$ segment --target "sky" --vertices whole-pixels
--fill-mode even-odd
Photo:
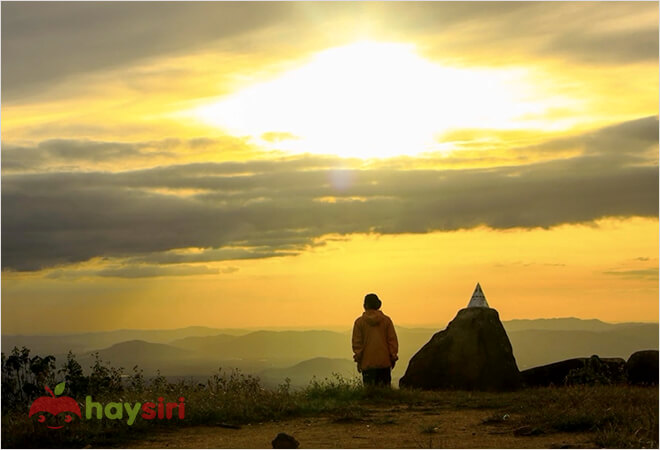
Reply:
[[[346,328],[361,314],[364,294],[375,291],[383,301],[383,311],[401,326],[442,326],[467,304],[477,281],[502,319],[563,317],[596,318],[609,322],[658,321],[658,2],[350,2],[328,3],[298,2],[2,2],[2,92],[2,334],[40,334],[135,328],[217,327]]]

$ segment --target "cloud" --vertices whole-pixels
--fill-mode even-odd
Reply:
[[[31,271],[62,264],[82,262],[95,257],[134,258],[134,262],[183,263],[268,257],[298,253],[312,245],[320,245],[319,238],[327,234],[376,233],[387,234],[432,232],[486,226],[496,229],[550,227],[566,223],[588,222],[605,217],[658,217],[658,155],[649,155],[649,149],[657,148],[657,136],[647,132],[653,124],[658,127],[655,116],[571,138],[571,142],[584,150],[579,156],[519,166],[484,169],[444,170],[410,170],[394,168],[358,168],[338,158],[309,156],[239,162],[174,165],[124,172],[54,172],[4,175],[2,179],[2,268]],[[358,198],[362,201],[317,201],[323,198]],[[197,255],[171,250],[191,248],[204,249]],[[181,189],[197,192],[193,195],[175,195]]]
[[[254,239],[249,242],[254,247],[246,248],[237,248],[233,247],[210,249],[203,249],[200,251],[190,252],[188,249],[167,251],[140,256],[132,257],[127,260],[131,263],[172,264],[191,263],[225,261],[229,260],[233,261],[253,259],[261,259],[294,255],[308,247],[314,245],[313,240],[309,238],[297,239],[290,239],[280,237],[277,241],[272,241],[265,245],[264,239]]]
[[[607,271],[603,272],[604,274],[609,275],[616,276],[628,279],[632,279],[653,280],[657,281],[659,272],[658,266],[654,268],[642,269],[629,270]]]
[[[220,40],[233,40],[234,50],[238,51],[235,39],[247,33],[255,32],[290,15],[292,8],[285,4],[263,4],[245,7],[235,3],[98,3],[42,3],[6,4],[2,5],[2,82],[3,100],[11,100],[28,95],[50,83],[78,73],[108,69],[167,54],[178,53]]]
[[[631,159],[635,154],[640,159],[648,157],[649,150],[657,154],[658,130],[658,117],[646,117],[613,125],[581,135],[556,139],[538,147],[554,150],[564,147],[580,147],[585,153],[599,155],[606,154],[611,155],[620,155],[624,159]]]
[[[274,43],[294,40],[298,47],[322,35],[325,27],[362,28],[368,23],[390,36],[402,36],[406,39],[423,39],[430,54],[477,60],[496,55],[500,61],[518,54],[557,57],[588,64],[619,64],[639,61],[656,62],[658,53],[657,2],[558,3],[548,2],[421,2],[413,3],[385,2],[291,2],[180,2],[159,3],[145,2],[58,2],[54,3],[9,2],[2,4],[2,89],[4,102],[28,97],[53,84],[81,73],[90,73],[138,63],[160,57],[214,47],[237,54],[268,52]]]
[[[630,28],[605,32],[591,32],[588,27],[573,30],[569,33],[554,36],[543,46],[541,50],[550,54],[566,57],[573,60],[577,59],[585,63],[608,64],[620,64],[633,63],[641,61],[653,62],[658,60],[658,31],[656,23],[655,27]]]
[[[209,153],[217,153],[237,150],[247,154],[256,150],[244,138],[228,136],[213,139],[201,138],[185,140],[172,138],[155,141],[133,142],[113,142],[89,140],[61,139],[51,139],[39,142],[35,145],[27,145],[3,144],[2,153],[2,174],[20,172],[69,171],[88,170],[92,168],[103,170],[113,170],[118,166],[125,167],[129,164],[133,167],[151,167],[160,163],[170,163],[181,158],[192,158]]]
[[[83,270],[69,269],[57,269],[48,273],[47,278],[56,279],[74,279],[93,276],[115,278],[145,278],[200,275],[219,274],[220,270],[202,266],[183,265],[175,266],[139,265],[132,265],[119,265],[111,266],[96,270],[82,269]],[[233,273],[239,269],[233,267],[222,269],[222,273]]]
[[[44,141],[33,147],[7,144],[3,146],[2,165],[3,172],[24,171],[42,169],[55,165],[68,168],[75,169],[77,164],[82,162],[97,163],[112,161],[121,161],[134,160],[139,157],[174,156],[168,152],[158,152],[148,155],[135,144],[125,143],[101,142],[74,140],[54,139],[52,140]]]
[[[657,64],[658,52],[658,6],[633,2],[591,3],[515,2],[506,4],[501,2],[467,2],[447,6],[452,12],[446,17],[440,17],[444,11],[442,7],[418,10],[426,14],[412,14],[401,4],[398,27],[404,26],[409,30],[417,29],[421,33],[426,33],[428,45],[424,53],[439,58],[455,58],[467,61],[493,63],[517,63],[526,62],[531,58],[560,60],[565,64],[596,65],[605,66],[644,62]]]

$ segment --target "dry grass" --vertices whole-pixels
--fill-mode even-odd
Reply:
[[[215,374],[206,385],[169,384],[147,387],[140,391],[126,392],[121,395],[124,402],[152,401],[159,396],[186,398],[186,415],[184,420],[170,421],[146,421],[139,418],[133,426],[128,426],[125,420],[82,420],[54,433],[27,417],[27,410],[2,412],[2,447],[74,447],[94,446],[117,447],[143,433],[157,433],[161,430],[194,425],[212,425],[220,423],[240,424],[257,423],[288,418],[321,416],[330,417],[337,422],[358,422],[365,419],[365,408],[371,405],[390,406],[394,409],[425,408],[441,410],[479,409],[492,410],[491,425],[501,422],[502,427],[527,426],[544,433],[593,432],[595,446],[623,448],[658,448],[658,387],[635,387],[624,385],[598,386],[574,386],[530,389],[505,393],[450,391],[437,392],[387,389],[365,389],[355,380],[347,380],[340,377],[313,382],[305,389],[293,392],[286,383],[275,390],[264,389],[256,378],[236,372]],[[118,401],[116,397],[106,399],[94,396],[96,402]],[[387,418],[394,424],[398,418],[395,411]],[[433,435],[433,424],[428,424],[426,435]]]

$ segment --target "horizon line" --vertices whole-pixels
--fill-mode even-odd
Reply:
[[[164,332],[182,330],[190,328],[202,328],[221,331],[227,330],[255,332],[260,331],[334,331],[339,329],[350,332],[350,325],[345,326],[341,325],[303,326],[267,326],[245,327],[217,327],[205,325],[187,325],[185,326],[170,328],[125,328],[79,331],[56,331],[44,333],[1,333],[0,336],[57,336],[120,332],[137,331],[159,331]],[[585,319],[572,316],[566,317],[552,317],[520,318],[501,320],[501,322],[546,320],[564,320],[571,319],[583,321],[598,321],[605,324],[615,325],[628,324],[656,324],[660,325],[660,320],[610,322],[595,318],[591,318]],[[446,328],[450,320],[443,324],[439,323],[433,324],[411,324],[405,323],[395,324],[396,327],[411,329],[436,329],[439,327]]]

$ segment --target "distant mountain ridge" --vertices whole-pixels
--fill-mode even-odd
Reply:
[[[606,331],[572,330],[524,330],[508,332],[518,365],[521,370],[570,358],[590,356],[596,354],[602,357],[620,357],[627,359],[634,351],[650,349],[658,349],[658,325],[650,324],[635,324],[617,327]]]
[[[249,330],[233,329],[220,329],[198,326],[191,326],[183,328],[158,330],[118,330],[68,334],[38,335],[2,335],[2,352],[8,353],[15,346],[20,347],[24,346],[37,353],[56,354],[66,353],[70,350],[79,353],[104,348],[122,342],[133,340],[142,340],[155,343],[168,343],[172,340],[195,336],[199,337],[216,335],[220,333],[234,335],[247,334]]]
[[[336,374],[346,379],[349,379],[358,375],[356,371],[356,366],[353,361],[346,359],[318,357],[303,361],[293,366],[284,368],[272,368],[261,371],[258,375],[266,386],[275,387],[283,382],[288,378],[292,387],[300,387],[308,385],[315,377],[319,382],[326,378],[332,378]]]
[[[336,372],[357,374],[352,359],[349,329],[341,332],[323,330],[289,331],[218,329],[203,327],[190,327],[173,330],[131,330],[47,336],[2,336],[2,351],[7,354],[15,346],[26,346],[35,354],[54,354],[61,363],[69,349],[73,351],[85,369],[93,363],[93,353],[97,351],[102,359],[117,367],[131,368],[137,364],[148,376],[160,368],[161,374],[208,376],[219,368],[230,369],[235,366],[246,372],[260,374],[271,383],[278,384],[277,377],[295,379],[297,383],[311,378],[310,367],[321,379]],[[616,356],[626,358],[637,350],[658,348],[658,323],[628,323],[612,324],[593,319],[560,318],[556,319],[510,320],[503,323],[513,347],[514,354],[520,370],[569,358],[598,354],[604,357]],[[393,373],[394,379],[402,375],[410,358],[437,332],[445,328],[409,328],[396,326],[400,345],[400,360]]]
[[[616,323],[609,323],[596,319],[582,319],[570,317],[570,318],[529,319],[514,319],[502,322],[507,331],[514,331],[534,329],[537,330],[561,330],[565,331],[572,330],[599,331],[605,331],[617,328],[640,325],[649,325],[649,323],[636,322]]]
[[[200,352],[208,352],[215,351],[223,346],[227,343],[235,339],[237,337],[227,334],[217,334],[219,335],[205,336],[191,336],[172,341],[171,344],[177,347]]]
[[[224,337],[220,338],[216,337],[196,338],[193,348],[206,348],[225,357],[253,359],[276,358],[287,358],[294,354],[296,358],[309,359],[317,356],[334,357],[341,357],[346,355],[347,338],[344,334],[322,330],[311,330],[309,331],[257,331],[228,340]],[[190,348],[191,341],[185,340],[171,341],[171,345]],[[205,341],[210,344],[205,347]]]

